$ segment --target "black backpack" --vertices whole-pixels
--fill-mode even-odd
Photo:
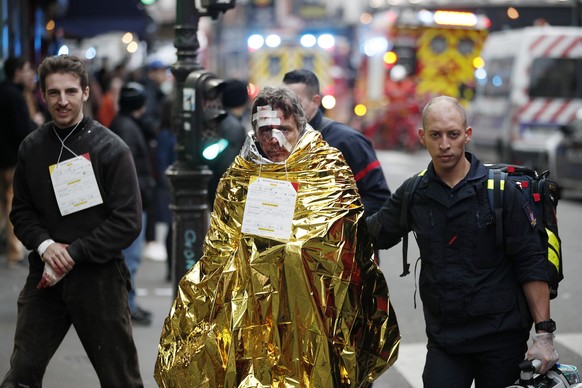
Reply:
[[[503,241],[503,224],[502,220],[504,187],[507,180],[511,181],[521,188],[522,192],[532,209],[536,219],[531,220],[535,225],[539,233],[542,244],[547,256],[547,266],[549,277],[550,299],[554,299],[557,295],[558,285],[563,278],[563,271],[561,241],[558,231],[557,210],[557,205],[560,198],[560,188],[556,181],[548,179],[549,171],[545,171],[540,174],[536,171],[527,167],[505,164],[486,164],[488,171],[487,187],[489,203],[495,215],[496,245],[501,248]],[[400,223],[401,227],[408,227],[409,208],[414,192],[418,186],[426,170],[410,178],[406,185],[403,199]],[[407,260],[408,240],[408,233],[403,238],[403,271],[401,277],[410,273],[410,265]]]

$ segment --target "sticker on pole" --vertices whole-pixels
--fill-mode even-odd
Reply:
[[[195,100],[195,89],[193,88],[184,88],[183,91],[182,107],[183,111],[194,112],[196,107]]]

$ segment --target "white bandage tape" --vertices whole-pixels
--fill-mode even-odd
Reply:
[[[259,128],[263,126],[280,125],[281,121],[277,115],[277,111],[273,110],[269,104],[264,106],[257,106],[257,112],[253,115],[252,120],[257,123],[256,127]]]
[[[278,141],[280,146],[284,148],[289,152],[291,152],[292,148],[293,148],[284,135],[280,130],[276,129],[272,129],[271,134],[272,132],[272,137],[274,137]]]

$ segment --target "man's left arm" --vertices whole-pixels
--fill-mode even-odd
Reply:
[[[529,347],[527,354],[527,359],[531,360],[535,359],[540,360],[542,364],[540,368],[539,373],[543,374],[553,366],[558,361],[559,357],[553,343],[555,325],[550,318],[550,307],[548,283],[541,281],[532,281],[524,284],[523,288],[530,311],[536,325],[536,333],[532,337],[533,344]]]
[[[541,242],[536,224],[531,222],[531,207],[526,205],[526,201],[520,190],[512,185],[506,185],[506,189],[509,195],[509,202],[505,206],[509,210],[505,216],[504,224],[505,242],[507,253],[514,258],[515,271],[517,279],[523,290],[534,324],[550,321],[550,298],[546,268],[547,260]],[[526,354],[528,359],[539,359],[542,363],[539,372],[543,374],[557,362],[558,356],[553,344],[553,330],[548,331],[540,330],[536,327],[536,334],[532,337],[533,343]]]
[[[544,321],[550,320],[550,309],[549,290],[547,282],[541,281],[530,281],[525,283],[524,283],[522,287],[531,313],[534,323],[538,323]]]

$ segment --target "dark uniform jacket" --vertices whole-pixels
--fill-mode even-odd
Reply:
[[[483,351],[514,343],[525,343],[532,321],[521,286],[525,282],[537,280],[547,281],[546,262],[537,230],[530,223],[524,197],[516,186],[508,182],[505,186],[503,223],[505,249],[496,247],[494,216],[487,197],[487,169],[472,155],[467,152],[466,156],[471,162],[470,173],[452,190],[436,176],[431,162],[411,201],[409,217],[410,228],[402,228],[399,224],[402,200],[406,182],[392,195],[379,212],[367,219],[368,226],[379,248],[388,248],[398,243],[401,237],[411,229],[415,232],[420,250],[421,266],[419,285],[429,340],[452,352]]]
[[[322,113],[319,110],[309,124],[321,133],[324,140],[331,146],[338,149],[343,155],[347,163],[353,172],[361,199],[364,204],[364,211],[366,217],[378,211],[384,202],[391,194],[384,174],[371,143],[366,137],[352,128],[344,124],[324,118]]]

